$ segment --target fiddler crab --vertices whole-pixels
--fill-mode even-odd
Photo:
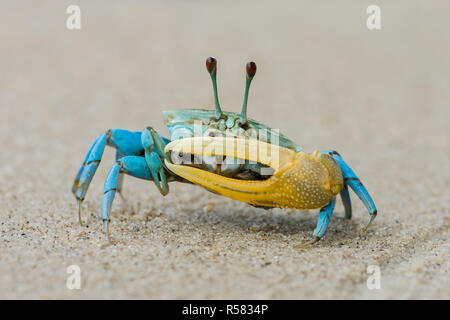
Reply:
[[[348,186],[357,194],[369,212],[369,221],[362,231],[364,232],[377,215],[377,210],[371,197],[357,176],[337,151],[317,151],[307,153],[281,133],[247,117],[247,102],[250,84],[256,72],[256,64],[250,61],[246,66],[246,84],[242,110],[240,114],[222,111],[219,103],[216,83],[217,61],[211,57],[206,60],[206,66],[212,80],[216,110],[190,109],[162,112],[170,133],[170,139],[161,136],[150,126],[142,131],[134,132],[118,129],[111,129],[96,138],[74,180],[72,191],[77,201],[79,220],[81,226],[81,206],[91,181],[99,165],[106,145],[116,149],[116,162],[110,170],[105,182],[102,202],[101,215],[106,233],[109,239],[110,212],[115,195],[121,192],[124,173],[137,178],[153,181],[163,197],[169,192],[169,182],[180,182],[197,184],[212,192],[262,208],[320,209],[318,221],[311,240],[305,242],[299,246],[311,244],[321,239],[326,231],[334,209],[337,195],[341,196],[345,212],[344,218],[351,219],[352,211]]]

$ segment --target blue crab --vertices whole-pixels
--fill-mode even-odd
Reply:
[[[142,131],[134,132],[119,129],[109,130],[96,138],[75,178],[72,191],[77,201],[79,221],[82,226],[81,206],[91,181],[99,165],[106,145],[116,148],[116,162],[110,170],[105,182],[102,202],[101,215],[108,239],[111,207],[116,193],[121,193],[124,174],[154,182],[157,188],[164,197],[169,191],[169,182],[180,182],[197,184],[212,192],[262,208],[320,209],[318,221],[311,240],[304,243],[304,245],[313,243],[321,239],[325,233],[330,221],[338,193],[342,197],[345,213],[344,218],[352,219],[352,212],[349,187],[357,194],[369,212],[369,221],[362,231],[364,232],[377,215],[377,210],[371,197],[357,176],[337,151],[317,151],[306,153],[300,147],[281,133],[247,117],[247,102],[250,85],[256,72],[256,65],[253,61],[246,65],[246,81],[243,105],[240,114],[222,111],[219,103],[216,79],[217,61],[211,57],[205,62],[212,81],[215,104],[215,110],[189,109],[163,112],[163,116],[170,133],[170,139],[159,135],[151,126]]]

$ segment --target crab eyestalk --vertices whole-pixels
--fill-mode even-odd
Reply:
[[[249,62],[246,66],[246,85],[245,89],[244,98],[240,119],[241,124],[246,124],[247,122],[247,104],[249,89],[251,82],[253,78],[256,73],[257,67],[255,62]]]
[[[216,79],[217,67],[217,60],[212,57],[208,57],[206,61],[206,67],[211,77],[213,86],[214,95],[215,103],[216,115],[216,119],[218,119],[221,117],[222,113],[218,98],[217,85]]]

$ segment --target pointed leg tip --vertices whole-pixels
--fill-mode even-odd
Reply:
[[[308,247],[313,244],[319,241],[320,239],[322,239],[317,236],[316,236],[312,239],[296,245],[293,247],[297,249],[302,249]]]
[[[366,234],[366,232],[370,225],[371,225],[377,214],[377,211],[375,211],[370,217],[368,223],[367,222],[366,226],[362,227],[359,232],[360,237],[364,237]]]
[[[78,212],[78,218],[80,226],[83,226],[83,224],[81,216],[81,212],[82,200],[77,200]]]
[[[102,249],[110,246],[115,244],[112,240],[110,236],[109,229],[109,224],[110,220],[108,219],[104,219],[103,221],[104,227],[104,231],[106,235],[106,241],[101,246]]]
[[[103,221],[104,227],[104,231],[106,235],[107,239],[108,242],[111,243],[110,235],[109,230],[109,221],[108,219],[104,219]]]
[[[359,236],[361,239],[365,239],[366,237],[367,230],[369,225],[365,225],[367,226],[362,226],[359,230]]]

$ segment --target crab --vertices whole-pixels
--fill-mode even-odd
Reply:
[[[344,218],[351,219],[352,211],[349,187],[354,191],[364,204],[369,214],[368,223],[361,230],[363,234],[377,215],[377,210],[370,195],[357,176],[337,151],[315,151],[308,153],[280,132],[247,117],[247,103],[250,85],[257,69],[255,62],[249,62],[246,66],[246,80],[243,106],[240,114],[222,111],[219,103],[216,78],[217,70],[217,60],[209,56],[205,63],[212,81],[215,105],[215,110],[193,109],[185,109],[162,112],[170,134],[170,139],[160,135],[150,126],[141,131],[133,132],[120,129],[110,129],[96,138],[75,178],[72,189],[77,202],[79,222],[82,226],[81,207],[91,181],[99,165],[106,145],[116,149],[116,161],[110,170],[105,181],[101,209],[101,216],[108,239],[111,208],[116,193],[121,194],[124,174],[138,178],[153,181],[160,193],[164,196],[169,192],[169,182],[178,182],[196,184],[212,192],[262,208],[320,209],[317,224],[311,240],[304,242],[301,246],[317,242],[324,236],[332,216],[338,193],[341,197],[345,211]]]

